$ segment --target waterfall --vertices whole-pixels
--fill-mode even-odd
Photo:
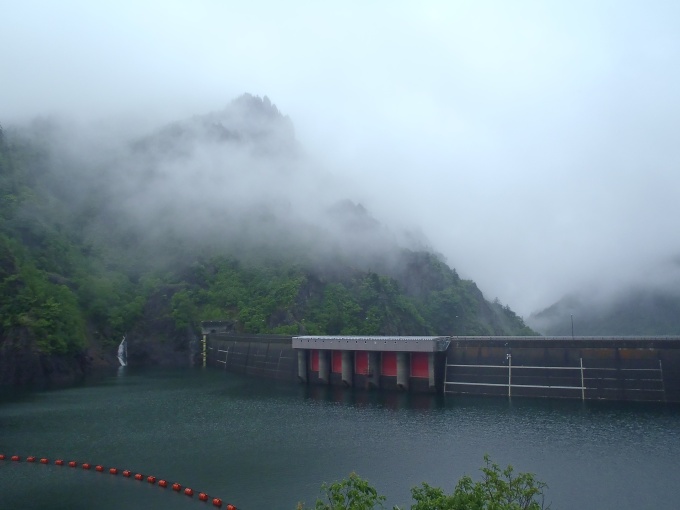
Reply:
[[[121,366],[127,366],[127,347],[126,336],[123,336],[123,338],[118,348],[118,351],[117,356]]]

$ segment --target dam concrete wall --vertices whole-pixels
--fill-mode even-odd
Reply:
[[[450,342],[444,351],[430,354],[419,352],[378,351],[364,352],[329,343],[324,349],[305,349],[293,347],[293,341],[304,337],[268,335],[242,335],[217,332],[214,322],[210,330],[204,330],[207,366],[231,372],[277,380],[295,381],[313,385],[345,386],[360,389],[372,389],[511,397],[531,397],[599,400],[680,402],[680,337],[450,337]]]
[[[680,402],[680,338],[675,337],[453,337],[447,353],[444,387],[446,393],[561,398]]]
[[[297,381],[297,354],[292,347],[290,336],[263,335],[237,335],[214,333],[206,335],[206,365],[212,367],[230,372],[271,379]]]

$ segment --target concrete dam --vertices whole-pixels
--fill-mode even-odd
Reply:
[[[311,336],[249,335],[228,333],[220,322],[203,322],[203,359],[206,366],[241,374],[278,380],[297,381],[304,384],[345,386],[359,389],[481,395],[509,397],[533,397],[595,400],[680,402],[680,337],[539,337],[407,336]]]

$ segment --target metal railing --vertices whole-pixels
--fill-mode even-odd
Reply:
[[[580,391],[582,400],[586,399],[586,390],[619,390],[621,387],[607,388],[599,388],[587,385],[587,381],[602,381],[635,382],[645,381],[659,384],[660,389],[646,389],[645,391],[660,392],[665,401],[665,388],[663,378],[663,370],[661,360],[658,361],[658,368],[622,368],[600,367],[584,367],[583,358],[579,358],[579,366],[546,366],[512,365],[512,354],[506,354],[507,364],[496,365],[484,364],[446,364],[444,380],[444,393],[457,393],[448,389],[450,387],[480,386],[485,387],[507,387],[507,396],[512,397],[512,388],[528,388],[552,390],[567,390]],[[564,371],[578,372],[581,385],[517,384],[512,382],[513,371],[516,377],[521,377],[524,370]],[[489,382],[449,381],[450,367],[455,372],[455,368],[472,369],[500,369],[507,370],[507,382]],[[619,375],[623,374],[649,372],[649,378],[605,377],[587,377],[588,371],[593,373],[611,372]],[[635,388],[626,388],[630,391],[636,391]]]

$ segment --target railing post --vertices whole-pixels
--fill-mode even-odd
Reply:
[[[508,364],[508,397],[511,397],[511,381],[512,361],[512,356],[511,354],[507,354]]]
[[[582,356],[580,359],[581,384],[582,398],[582,400],[585,400],[585,395],[584,376],[584,370]]]
[[[659,360],[659,367],[660,377],[662,389],[663,399],[665,403],[666,400],[665,385],[664,380],[662,366],[662,362],[660,358]]]

